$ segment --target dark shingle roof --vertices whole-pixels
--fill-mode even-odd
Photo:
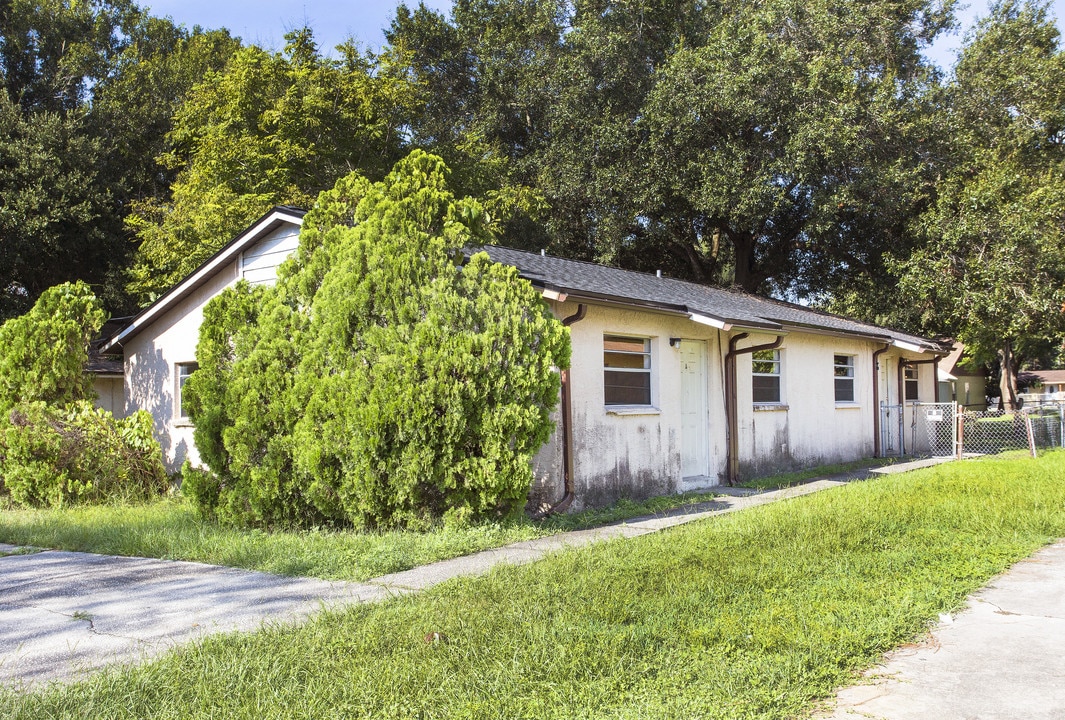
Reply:
[[[724,289],[637,272],[627,271],[591,263],[570,260],[496,246],[486,246],[482,249],[495,261],[516,267],[521,275],[537,286],[565,292],[570,295],[699,314],[745,329],[779,330],[808,328],[887,340],[897,340],[935,351],[946,351],[940,344],[931,340],[786,302],[765,298],[736,290]]]

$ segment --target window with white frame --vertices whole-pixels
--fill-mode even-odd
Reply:
[[[836,403],[855,403],[854,372],[854,356],[836,354],[834,358],[833,368],[834,372],[834,390]]]
[[[176,363],[175,384],[175,417],[181,419],[188,418],[188,412],[185,406],[184,393],[184,385],[189,378],[198,367],[196,362]]]
[[[752,395],[754,404],[778,404],[782,403],[781,372],[782,365],[781,354],[779,350],[760,350],[752,353]]]
[[[609,406],[629,405],[638,406],[648,406],[652,405],[651,390],[651,339],[626,337],[614,335],[604,335],[604,392],[605,404]]]
[[[908,366],[904,368],[904,399],[908,401],[917,401],[919,398],[919,368],[915,366]]]

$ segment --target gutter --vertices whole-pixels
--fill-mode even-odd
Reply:
[[[873,376],[872,380],[873,396],[874,441],[874,458],[881,457],[880,415],[879,378],[879,357],[891,348],[891,344],[889,343],[882,348],[874,352],[872,356],[872,362]]]
[[[561,413],[563,448],[563,470],[564,496],[547,508],[534,513],[533,519],[542,519],[554,514],[564,512],[572,503],[575,497],[573,479],[573,431],[570,369],[566,368],[560,371],[561,383]],[[562,323],[565,327],[569,327],[586,318],[587,306],[580,302],[575,313],[563,319]]]
[[[725,386],[727,445],[727,482],[729,486],[734,486],[738,476],[739,465],[738,454],[738,404],[736,394],[736,355],[747,354],[762,350],[769,350],[779,348],[783,341],[785,335],[778,335],[775,341],[770,343],[739,349],[735,346],[737,342],[748,337],[749,333],[740,333],[729,339],[729,350],[725,358]]]

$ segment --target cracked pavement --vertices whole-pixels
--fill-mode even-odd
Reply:
[[[968,606],[954,616],[945,616],[924,641],[890,653],[882,664],[865,673],[865,683],[840,690],[834,711],[817,716],[823,720],[975,720],[1060,720],[1065,717],[1065,541],[1058,541],[1020,562],[969,598]]]
[[[395,593],[381,586],[286,577],[195,563],[53,551],[30,554],[8,554],[17,548],[0,544],[0,685],[27,687],[52,679],[75,679],[108,663],[135,661],[156,655],[182,643],[212,632],[256,629],[264,622],[296,621],[330,605],[381,599]]]

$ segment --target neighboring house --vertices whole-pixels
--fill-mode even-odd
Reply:
[[[949,355],[940,362],[938,368],[938,377],[940,385],[939,395],[942,402],[953,401],[967,410],[976,411],[987,411],[986,388],[986,372],[984,368],[971,363],[965,354],[965,345],[959,342],[954,343]]]
[[[493,260],[513,266],[540,291],[552,310],[571,329],[572,369],[563,373],[563,393],[555,435],[534,460],[533,504],[558,502],[574,508],[709,486],[780,469],[879,455],[879,403],[898,403],[900,395],[929,402],[937,397],[935,364],[948,350],[936,342],[799,306],[723,289],[499,247],[484,247]],[[102,350],[124,354],[126,411],[142,408],[152,412],[169,469],[176,470],[186,458],[198,462],[189,420],[181,410],[181,385],[195,367],[195,347],[204,304],[242,276],[252,282],[273,282],[279,262],[296,247],[302,211],[276,207],[109,339]]]
[[[1025,386],[1027,390],[1020,395],[1026,403],[1038,402],[1065,402],[1065,369],[1025,371],[1018,378],[1019,382]]]

